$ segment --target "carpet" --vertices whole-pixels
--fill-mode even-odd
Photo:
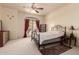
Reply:
[[[47,47],[49,48],[40,49],[40,52],[44,55],[58,55],[71,49],[72,48],[62,45],[55,45],[57,46]]]

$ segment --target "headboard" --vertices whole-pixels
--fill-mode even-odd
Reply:
[[[65,27],[64,27],[60,25],[56,25],[53,27],[51,27],[51,31],[65,31]]]

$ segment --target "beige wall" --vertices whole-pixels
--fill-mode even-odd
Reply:
[[[79,44],[79,4],[70,4],[66,6],[65,5],[62,9],[61,7],[60,9],[48,14],[45,18],[46,20],[46,22],[48,26],[48,31],[49,31],[51,27],[58,24],[64,26],[68,27],[67,28],[68,30],[70,26],[73,25],[77,30],[74,31],[74,33],[78,40],[77,43],[78,41],[78,46]]]
[[[39,19],[41,24],[45,23],[44,22],[44,17],[43,16],[39,16],[30,14],[22,13],[24,12],[19,12],[18,15],[18,32],[17,30],[18,34],[17,33],[18,37],[18,38],[22,37],[24,33],[24,25],[25,21],[24,23],[25,16],[26,17],[30,16],[35,17]],[[31,20],[32,20],[32,19],[31,18]]]
[[[2,18],[2,14],[1,16],[2,12],[2,7],[0,5],[0,21]]]
[[[10,32],[10,39],[18,39],[23,37],[24,31],[24,18],[28,16],[34,16],[40,19],[42,24],[44,21],[43,22],[44,18],[45,17],[41,16],[35,15],[22,12],[15,9],[10,8],[1,6],[0,9],[0,20],[2,20],[3,25],[2,23],[3,27],[4,30],[9,30]],[[15,16],[13,17],[12,18],[11,20],[10,17],[12,16]],[[8,15],[9,15],[9,16],[8,17]]]

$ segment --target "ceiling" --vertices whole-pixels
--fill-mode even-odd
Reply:
[[[35,3],[35,6],[38,7],[43,7],[44,9],[43,10],[39,10],[39,13],[37,13],[31,8],[32,4],[33,3],[1,3],[0,5],[13,8],[17,9],[21,11],[30,13],[35,14],[41,15],[45,15],[56,10],[57,10],[62,7],[66,5],[68,4],[62,3]]]

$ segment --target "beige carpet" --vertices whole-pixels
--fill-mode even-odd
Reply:
[[[5,46],[0,48],[0,55],[42,55],[37,48],[33,41],[32,42],[30,38],[21,38],[23,39],[18,39],[9,41]],[[59,55],[79,55],[79,48],[74,48],[70,49],[70,50],[65,52]]]
[[[79,47],[73,47],[73,48],[61,54],[62,55],[79,55]]]
[[[21,38],[23,39],[12,40],[8,42],[5,46],[0,48],[0,54],[5,55],[41,55],[41,54],[37,48],[33,41],[32,42],[30,38]]]

